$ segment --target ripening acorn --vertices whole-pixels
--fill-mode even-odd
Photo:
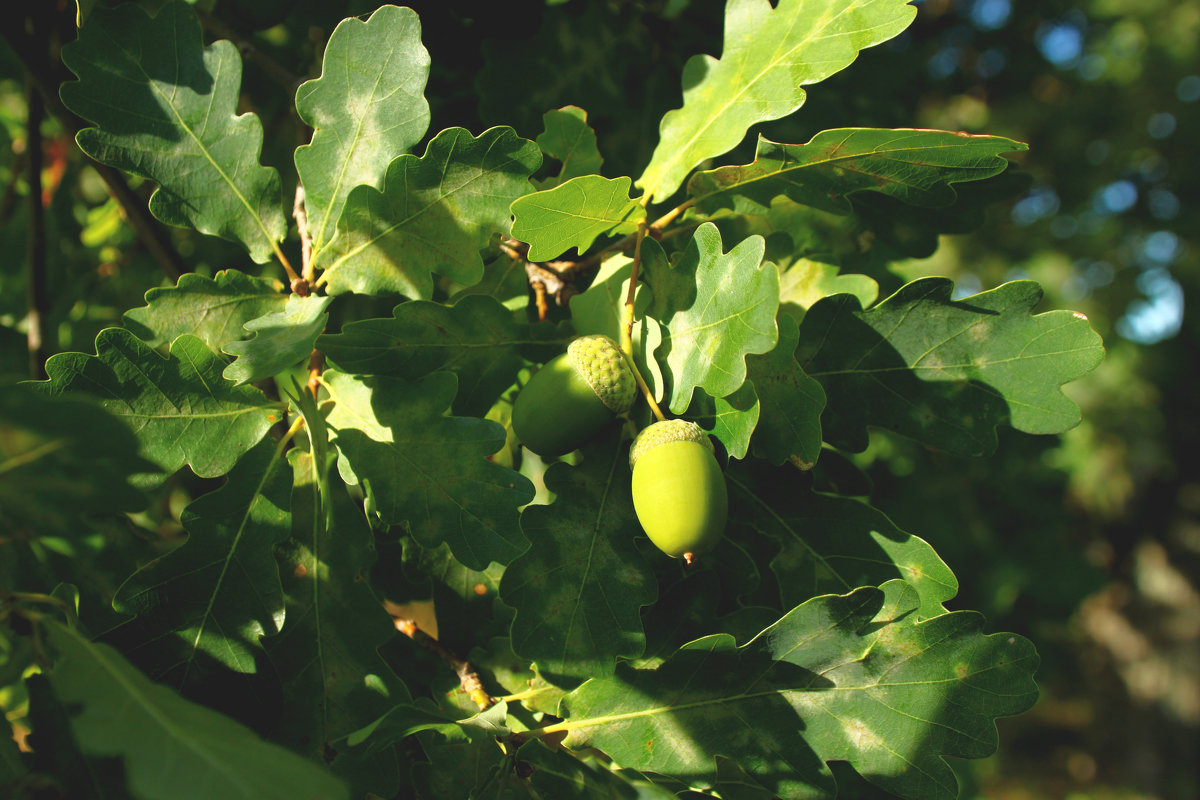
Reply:
[[[714,455],[713,446],[707,434],[693,422],[676,419],[656,423],[643,430],[631,444],[632,494],[636,514],[650,540],[670,557],[682,557],[690,563],[693,556],[712,548],[720,539],[726,526],[728,503],[726,482]]]
[[[635,379],[616,342],[605,335],[577,337],[568,347],[567,352],[551,360],[532,376],[516,398],[512,414],[513,431],[524,446],[541,456],[560,456],[577,448],[607,425],[615,417],[628,411],[633,403],[636,390]]]

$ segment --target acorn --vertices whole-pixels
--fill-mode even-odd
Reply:
[[[577,448],[607,425],[616,416],[626,413],[634,403],[637,382],[617,343],[607,336],[593,335],[573,339],[565,353],[551,360],[532,376],[518,395],[512,411],[512,429],[524,446],[541,456],[560,456]]]
[[[632,474],[632,496],[636,514],[646,534],[657,547],[671,557],[682,557],[690,564],[694,556],[712,548],[720,540],[726,525],[728,506],[726,481],[714,455],[714,448],[707,434],[693,422],[677,419],[655,423],[643,430],[634,440],[629,455]]]

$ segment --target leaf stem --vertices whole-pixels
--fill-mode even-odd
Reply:
[[[270,241],[271,247],[277,258],[283,267],[289,279],[289,284],[294,288],[302,282],[302,278],[295,271],[290,262],[284,254],[277,241]]]
[[[513,694],[495,698],[496,702],[503,702],[510,703],[516,701],[521,701],[547,693],[559,691],[556,687],[548,686],[532,688]]]
[[[649,387],[637,366],[634,357],[632,332],[635,321],[634,305],[641,257],[642,247],[647,231],[644,218],[639,224],[629,282],[629,286],[625,303],[622,309],[622,317],[620,331],[620,343],[621,349],[640,389],[656,419],[664,422],[666,418],[655,400],[653,391]]]
[[[649,226],[654,232],[661,233],[666,226],[672,222],[694,204],[694,198],[675,207],[660,217],[653,223]]]

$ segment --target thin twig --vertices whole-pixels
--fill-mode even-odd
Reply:
[[[301,278],[304,283],[303,291],[298,291],[297,287],[293,287],[293,291],[302,296],[307,296],[310,292],[310,287],[314,279],[314,266],[312,262],[312,243],[309,232],[305,201],[306,195],[302,184],[298,183],[296,189],[293,207],[293,215],[296,221],[301,244],[302,271]]]
[[[548,316],[547,293],[546,285],[542,282],[536,280],[531,282],[535,297],[535,304],[538,316],[539,322],[545,322]]]
[[[318,399],[321,382],[321,377],[325,364],[325,356],[321,351],[314,349],[311,354],[309,361],[307,387],[314,399]]]
[[[468,661],[461,660],[430,635],[421,630],[415,621],[398,617],[395,622],[397,628],[424,648],[436,654],[455,671],[459,679],[460,685],[481,711],[491,707],[496,701],[485,691],[482,681],[472,665]]]

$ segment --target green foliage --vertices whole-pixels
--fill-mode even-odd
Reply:
[[[107,645],[91,643],[78,633],[56,622],[45,622],[48,642],[58,659],[50,679],[56,697],[65,704],[77,706],[70,725],[81,750],[87,754],[123,757],[129,788],[141,798],[209,798],[215,794],[233,798],[285,798],[303,796],[332,799],[349,797],[344,787],[315,764],[277,746],[264,743],[252,731],[207,708],[186,701],[167,688],[153,683]]]
[[[484,460],[504,444],[504,433],[496,423],[487,420],[444,416],[454,396],[457,382],[452,374],[436,372],[415,383],[391,376],[358,377],[327,371],[323,383],[335,405],[328,418],[339,454],[338,467],[345,480],[363,484],[373,506],[386,524],[410,523],[412,536],[429,548],[447,541],[458,560],[470,568],[483,569],[492,561],[508,564],[526,548],[517,518],[517,509],[531,500],[534,494],[527,479],[509,469]]]
[[[1011,282],[994,290],[957,301],[951,300],[952,284],[944,279],[917,280],[865,312],[854,298],[839,294],[818,304],[804,317],[797,357],[808,373],[822,382],[832,406],[854,396],[858,408],[839,415],[837,425],[826,425],[827,440],[855,452],[866,447],[866,424],[883,425],[944,451],[981,456],[995,450],[995,427],[1002,422],[1029,433],[1061,433],[1079,423],[1079,407],[1059,391],[1062,385],[1092,370],[1104,356],[1100,341],[1083,316],[1062,310],[1032,316],[1030,312],[1041,300],[1041,289],[1034,282]]]
[[[272,312],[244,323],[243,328],[256,334],[251,339],[230,342],[224,351],[237,359],[223,371],[223,377],[237,385],[265,379],[282,372],[302,360],[311,352],[314,341],[326,326],[328,316],[326,309],[333,298],[327,297],[290,295],[282,311]]]
[[[684,106],[663,116],[659,141],[649,164],[637,182],[657,202],[671,196],[695,166],[736,146],[754,123],[785,117],[800,108],[806,98],[805,85],[815,83],[848,66],[861,50],[890,39],[909,25],[916,10],[902,0],[818,0],[814,2],[787,0],[773,8],[763,0],[741,0],[727,4],[722,59],[695,55],[683,69]]]
[[[192,502],[183,512],[181,521],[189,536],[183,545],[139,569],[120,586],[112,602],[118,611],[138,616],[132,625],[145,661],[147,651],[155,653],[153,675],[181,689],[188,687],[206,659],[213,659],[233,671],[255,673],[263,636],[276,634],[285,608],[273,549],[291,534],[290,484],[285,464],[271,441],[262,441],[233,467],[224,486]]]
[[[239,341],[245,336],[244,325],[254,320],[284,309],[289,299],[288,295],[280,293],[277,281],[251,277],[242,272],[222,269],[213,279],[193,274],[182,275],[175,287],[149,289],[145,295],[147,305],[125,312],[123,321],[126,328],[143,341],[157,348],[169,345],[182,334],[188,333],[200,337],[211,350],[224,351],[225,346]]]
[[[587,125],[587,112],[577,107],[569,106],[564,108],[546,112],[543,116],[545,130],[535,140],[544,154],[561,162],[561,168],[558,175],[545,179],[538,183],[540,189],[546,190],[577,177],[599,174],[603,159],[597,146],[596,133]]]
[[[127,427],[92,404],[77,398],[48,399],[23,387],[4,387],[0,394],[0,504],[0,522],[9,531],[29,535],[70,533],[81,517],[141,509],[146,499],[128,483],[129,475],[154,467],[138,457],[138,442]]]
[[[545,261],[555,258],[573,247],[580,253],[585,252],[598,236],[632,233],[645,215],[645,209],[636,201],[629,198],[630,178],[605,179],[595,174],[573,178],[553,188],[520,198],[511,204],[514,217],[512,235],[529,244],[529,258],[536,261]]]
[[[527,178],[541,162],[537,147],[506,128],[493,128],[476,137],[460,127],[440,132],[428,145],[424,156],[400,155],[389,164],[381,191],[367,184],[353,189],[338,220],[338,234],[317,264],[324,269],[321,279],[331,293],[354,292],[369,294],[398,293],[420,300],[432,296],[432,273],[439,273],[467,287],[483,279],[483,263],[478,251],[496,234],[505,233],[510,226],[508,208],[512,201],[531,190]]]
[[[771,351],[777,340],[775,321],[778,304],[778,273],[771,264],[762,264],[764,245],[760,238],[749,237],[725,254],[719,230],[709,223],[699,227],[677,264],[667,266],[665,257],[650,244],[645,247],[653,252],[646,259],[647,282],[655,295],[649,314],[665,324],[664,344],[658,350],[674,377],[669,403],[672,412],[682,413],[688,406],[695,388],[699,387],[712,396],[721,398],[737,390],[746,378],[744,356]]]
[[[656,670],[624,670],[615,678],[590,681],[563,699],[570,743],[602,749],[624,765],[689,782],[716,779],[716,763],[709,754],[718,751],[741,766],[757,785],[782,798],[798,798],[837,792],[826,762],[847,760],[861,775],[902,796],[956,798],[957,782],[942,756],[972,757],[995,747],[994,715],[1018,713],[1030,707],[1038,694],[1030,676],[1038,661],[1030,642],[1007,634],[981,635],[981,617],[968,611],[946,614],[924,622],[914,621],[915,592],[901,581],[864,589],[845,595],[816,598],[795,608],[740,649],[731,636],[717,634],[688,643]]]
[[[547,343],[565,347],[567,338],[517,320],[498,303],[485,295],[466,295],[450,306],[435,302],[413,301],[395,306],[393,319],[364,319],[347,323],[338,334],[321,336],[316,346],[344,371],[355,374],[392,375],[415,381],[439,369],[456,374],[460,389],[455,398],[455,412],[482,417],[502,393],[513,384],[524,363],[522,352]]]
[[[34,755],[0,748],[0,786],[26,788],[45,775],[68,791],[151,797],[832,798],[849,773],[909,800],[954,798],[958,786],[945,758],[980,758],[996,750],[995,719],[1024,712],[1035,701],[1033,645],[1012,633],[987,634],[979,613],[945,610],[960,582],[917,524],[902,529],[869,503],[867,483],[847,459],[879,428],[958,456],[991,454],[1002,424],[1027,433],[1060,434],[1081,420],[1061,388],[1098,364],[1103,348],[1084,317],[1062,309],[1034,315],[1042,290],[1026,280],[973,294],[940,277],[902,282],[901,254],[935,241],[1001,190],[1014,139],[931,130],[838,127],[794,145],[762,138],[747,165],[747,131],[800,109],[808,89],[903,30],[917,11],[899,0],[729,0],[721,60],[695,55],[682,67],[683,107],[667,111],[654,83],[700,47],[682,25],[643,84],[625,80],[633,62],[576,45],[613,36],[612,8],[547,9],[536,46],[478,66],[480,86],[513,68],[558,56],[552,86],[512,84],[480,103],[513,112],[512,127],[457,114],[462,65],[423,39],[447,14],[383,6],[359,18],[307,7],[252,14],[238,2],[211,11],[257,30],[244,88],[238,46],[202,39],[222,21],[174,0],[150,17],[135,4],[93,9],[63,56],[78,80],[62,87],[65,104],[92,124],[77,136],[85,153],[158,185],[149,208],[160,220],[239,243],[245,256],[185,232],[155,242],[194,257],[197,270],[164,287],[132,276],[90,353],[58,352],[45,363],[47,380],[0,391],[0,522],[0,563],[19,591],[0,592],[0,688],[25,686]],[[724,538],[692,564],[666,558],[641,533],[630,495],[629,438],[655,415],[694,420],[716,439],[731,510]],[[509,422],[515,393],[578,334],[618,340],[648,398],[574,452],[548,465],[519,446]],[[258,81],[273,56],[321,75],[281,92]],[[650,4],[615,42],[634,42],[679,11]],[[574,98],[542,94],[594,81],[592,120]],[[296,237],[287,239],[282,187],[296,181]],[[615,153],[604,145],[625,135],[638,143]],[[688,196],[673,207],[657,206],[686,185]],[[465,125],[428,131],[431,118]]]
[[[62,58],[80,80],[63,85],[63,100],[71,110],[98,126],[80,131],[78,145],[93,158],[147,178],[160,186],[151,199],[151,212],[168,224],[190,227],[242,243],[256,262],[266,262],[277,250],[285,228],[278,172],[258,164],[262,140],[261,124],[253,114],[235,115],[241,79],[241,60],[234,45],[224,40],[205,48],[198,19],[186,4],[177,0],[164,6],[153,19],[132,4],[95,12]]]
[[[988,178],[1003,172],[1009,163],[998,156],[1003,152],[1026,149],[1024,144],[1000,137],[963,135],[943,131],[844,129],[823,131],[805,145],[782,145],[760,137],[755,163],[744,166],[731,166],[698,173],[688,182],[688,191],[697,207],[710,212],[727,206],[743,213],[766,213],[775,197],[786,196],[792,201],[837,213],[850,212],[849,196],[870,189],[918,206],[949,206],[955,198],[951,183]]]
[[[420,42],[420,20],[411,9],[383,5],[365,22],[351,18],[342,21],[331,35],[326,46],[321,77],[301,85],[296,93],[296,110],[305,123],[314,129],[311,143],[296,148],[296,168],[303,186],[313,252],[316,258],[333,235],[349,194],[358,185],[381,189],[385,172],[395,155],[409,150],[425,135],[429,122],[429,106],[423,95],[429,69],[429,54]]]
[[[643,652],[639,608],[654,601],[654,577],[627,532],[637,526],[629,486],[631,478],[625,451],[613,425],[606,440],[583,450],[583,463],[575,468],[561,463],[547,472],[547,488],[557,496],[554,505],[529,507],[522,516],[522,526],[532,546],[506,570],[501,586],[501,599],[516,610],[512,628],[514,652],[538,664],[542,674],[571,683],[612,672],[618,656],[635,657]]]
[[[229,472],[240,456],[254,446],[281,416],[279,405],[268,400],[258,389],[250,386],[235,387],[221,376],[227,363],[196,337],[185,333],[173,341],[169,354],[164,358],[123,328],[108,328],[96,338],[97,356],[66,352],[50,359],[46,365],[49,381],[39,385],[50,396],[76,393],[98,399],[99,405],[125,421],[139,439],[142,455],[159,466],[167,476],[186,464],[200,477],[219,477]]]
[[[340,748],[340,740],[374,720],[380,703],[407,701],[408,692],[376,650],[391,637],[392,624],[363,578],[375,560],[369,526],[344,486],[333,473],[326,429],[311,397],[299,404],[312,433],[312,451],[291,451],[293,521],[290,540],[278,552],[278,568],[286,601],[285,623],[277,636],[265,639],[265,648],[279,675],[284,701],[274,738],[311,759],[327,763],[360,794],[370,791],[385,795],[394,791],[398,777],[393,753],[368,753]]]

